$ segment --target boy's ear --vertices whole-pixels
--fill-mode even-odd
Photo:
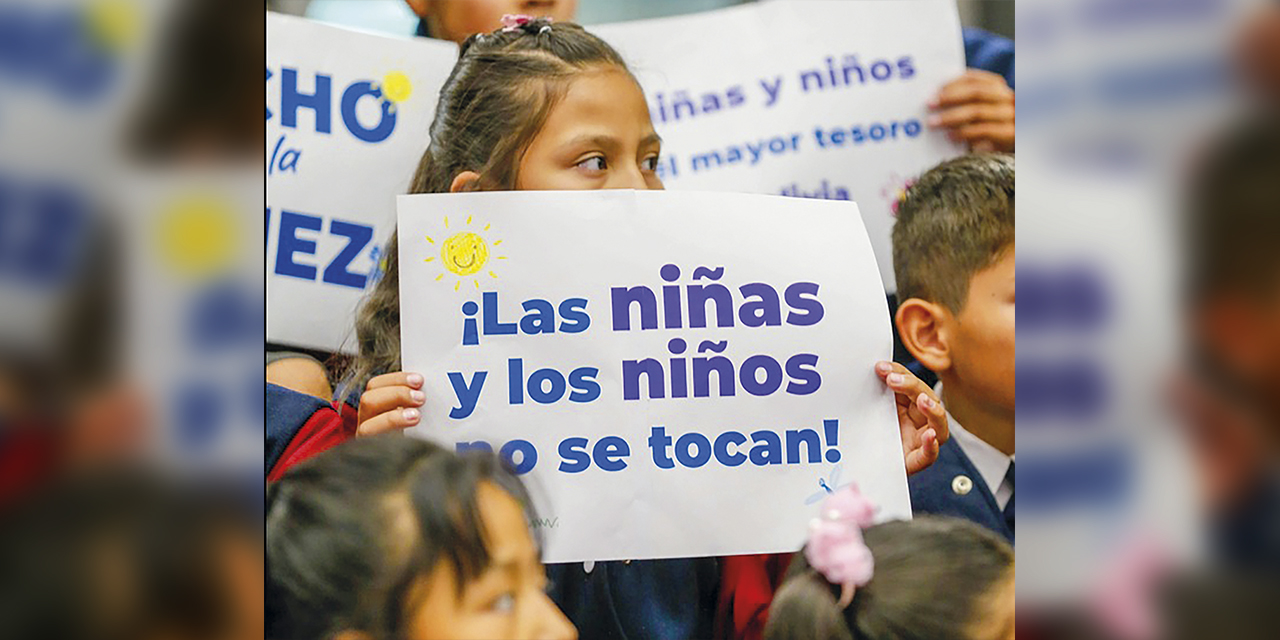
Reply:
[[[473,190],[479,184],[480,175],[473,171],[462,171],[453,180],[450,187],[450,192],[455,193]]]
[[[950,368],[951,363],[950,350],[951,314],[944,306],[917,298],[910,298],[900,304],[895,315],[895,321],[901,340],[909,352],[922,364],[935,373],[940,373]]]

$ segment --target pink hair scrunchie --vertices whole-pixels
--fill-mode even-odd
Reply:
[[[871,580],[874,570],[874,559],[863,538],[862,529],[872,524],[876,509],[873,503],[852,484],[828,496],[822,505],[820,515],[810,522],[809,539],[805,549],[805,556],[811,566],[832,583],[842,586],[838,607],[843,608],[851,603],[856,588],[864,586]]]
[[[537,19],[532,16],[521,14],[506,14],[500,19],[503,26],[502,32],[507,33],[514,32],[522,29],[524,26]],[[539,34],[544,33],[550,30],[550,26],[544,25],[538,32]],[[542,18],[547,22],[553,21],[550,17]]]

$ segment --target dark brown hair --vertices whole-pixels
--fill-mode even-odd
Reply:
[[[953,314],[960,313],[967,297],[970,281],[975,274],[993,265],[1014,241],[1014,164],[1012,156],[1000,154],[977,154],[962,156],[939,164],[922,175],[909,189],[900,206],[892,234],[894,266],[899,300],[918,298],[945,305]]]
[[[1280,173],[1280,117],[1264,116],[1249,119],[1235,125],[1205,151],[1199,170],[1192,178],[1185,208],[1183,235],[1190,265],[1188,269],[1189,301],[1198,303],[1223,292],[1240,293],[1265,300],[1280,292],[1280,250],[1280,188],[1276,180]]]
[[[529,498],[519,481],[491,453],[471,452],[462,457],[427,441],[387,434],[350,441],[304,462],[267,488],[265,538],[266,560],[266,638],[296,640],[325,639],[345,630],[361,631],[376,639],[401,638],[414,585],[440,562],[448,562],[458,577],[458,591],[487,568],[489,557],[477,494],[480,484],[490,483],[514,497],[530,515]]]
[[[894,521],[870,527],[862,532],[875,560],[874,576],[868,584],[856,590],[851,604],[842,610],[837,603],[841,587],[830,583],[806,564],[803,554],[796,554],[786,580],[772,603],[763,636],[768,640],[973,640],[1000,587],[1013,576],[1014,558],[1012,549],[1000,536],[963,519],[925,516],[911,521]]]
[[[613,67],[629,72],[622,58],[612,47],[576,24],[535,19],[510,32],[501,30],[471,36],[461,46],[459,59],[441,91],[427,146],[412,180],[410,193],[449,193],[453,178],[466,170],[480,174],[479,182],[468,187],[473,190],[514,190],[521,156],[545,122],[551,110],[565,94],[574,75],[596,67]],[[358,313],[356,327],[359,354],[340,392],[340,396],[361,389],[370,376],[400,370],[400,334],[397,236],[393,236],[388,244],[385,272]]]

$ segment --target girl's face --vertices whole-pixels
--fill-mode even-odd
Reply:
[[[1008,577],[995,586],[991,593],[986,614],[976,626],[970,637],[985,640],[1015,640],[1015,583],[1013,566],[1008,571]]]
[[[449,562],[440,562],[419,587],[422,597],[410,600],[417,604],[409,620],[408,637],[417,640],[475,640],[498,639],[523,640],[563,640],[577,638],[576,630],[545,593],[546,577],[520,505],[510,495],[493,485],[485,483],[478,488],[477,503],[484,525],[490,563],[481,575],[458,590],[458,577]]]
[[[520,160],[515,188],[522,190],[663,189],[656,172],[661,142],[653,127],[644,95],[634,79],[623,70],[610,66],[584,72],[571,83],[565,95],[553,108],[542,128],[530,143]]]

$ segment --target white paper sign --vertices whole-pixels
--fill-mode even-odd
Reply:
[[[890,249],[891,205],[906,180],[960,150],[924,126],[927,99],[943,84],[963,72],[963,53],[954,3],[949,0],[868,0],[856,2],[783,2],[755,4],[680,17],[589,27],[624,54],[648,95],[654,125],[664,138],[662,172],[667,188],[767,193],[858,201],[888,289],[894,290]],[[380,37],[268,13],[267,81],[268,235],[268,340],[309,347],[350,351],[353,311],[377,266],[393,215],[393,196],[404,192],[428,140],[427,131],[441,85],[454,65],[457,49],[449,42]],[[389,137],[376,143],[361,140],[357,131],[387,123],[379,109],[393,109],[396,117]],[[321,77],[327,77],[326,132],[320,132],[312,99]],[[349,124],[343,104],[354,99],[356,122]]]
[[[383,248],[393,229],[395,195],[407,192],[413,172],[428,142],[428,130],[440,88],[456,60],[455,44],[425,39],[397,39],[356,32],[288,16],[267,13],[266,145],[267,173],[267,340],[318,349],[353,351],[352,328],[356,307],[380,270]]]
[[[399,202],[402,351],[405,370],[423,372],[428,400],[417,434],[456,449],[486,446],[508,458],[533,490],[549,562],[727,555],[795,550],[827,491],[854,481],[881,506],[879,518],[911,517],[893,399],[872,368],[891,353],[889,320],[871,247],[855,204],[756,195],[691,192],[590,191],[586,192],[504,192],[400,196]]]
[[[892,208],[906,181],[941,161],[962,152],[962,148],[926,126],[928,101],[944,84],[964,73],[964,54],[954,0],[863,0],[854,2],[812,1],[769,2],[686,16],[598,26],[590,29],[621,52],[646,91],[654,124],[663,139],[661,172],[666,188],[748,192],[857,201],[875,250],[886,291],[895,291],[891,246]]]

